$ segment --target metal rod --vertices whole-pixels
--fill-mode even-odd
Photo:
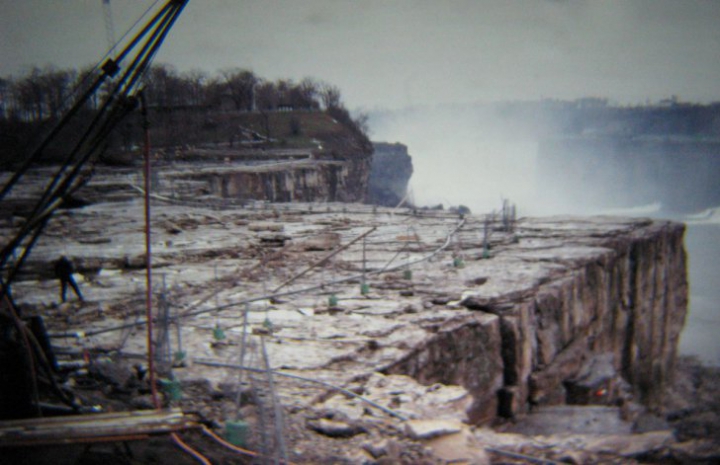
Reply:
[[[274,381],[265,342],[265,336],[260,337],[263,362],[264,366],[270,392],[271,400],[274,413],[274,422],[277,445],[279,446],[281,456],[284,462],[287,462],[287,452],[284,438],[283,427],[283,417],[282,408],[280,404],[275,390]],[[276,456],[276,464],[280,464],[279,463]]]
[[[152,299],[152,259],[151,236],[151,210],[149,193],[151,186],[151,169],[149,127],[147,115],[147,108],[143,94],[141,94],[142,111],[144,135],[144,159],[145,189],[146,193],[144,201],[145,222],[146,274],[146,297],[147,345],[149,380],[153,402],[155,408],[160,408],[160,402],[158,396],[155,380],[155,368],[154,359],[153,336]]]
[[[275,293],[287,285],[303,276],[316,267],[321,265],[333,257],[373,232],[378,228],[373,226],[372,228],[351,241],[345,245],[338,248],[337,249],[318,261],[312,264],[304,270],[283,283],[271,292]]]
[[[177,345],[177,350],[178,354],[182,354],[183,350],[182,345],[182,337],[181,318],[179,318],[179,308],[174,318],[176,327]]]
[[[362,248],[362,261],[363,265],[362,272],[362,284],[366,284],[366,237],[363,237]]]
[[[538,458],[522,454],[504,450],[491,447],[485,447],[485,450],[494,453],[517,459],[528,461],[531,463],[542,465],[560,465],[564,462],[559,462],[551,460]]]
[[[249,304],[250,303],[246,303],[245,308],[243,315],[243,330],[241,342],[240,353],[239,365],[242,366],[244,362],[246,350],[248,322]],[[240,419],[241,398],[243,377],[244,371],[239,369],[238,378],[238,383],[236,399],[236,404],[237,408],[236,415],[236,419]]]

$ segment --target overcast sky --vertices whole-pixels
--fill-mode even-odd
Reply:
[[[509,99],[607,97],[618,103],[641,103],[677,95],[682,101],[720,101],[720,0],[283,0],[191,0],[156,60],[173,65],[181,71],[199,68],[212,72],[222,68],[243,67],[269,79],[315,77],[339,86],[349,107],[369,110],[417,105]],[[33,65],[53,64],[59,67],[75,67],[96,62],[107,48],[101,0],[0,0],[0,75],[19,74]],[[120,36],[153,1],[145,0],[111,0],[116,36]]]

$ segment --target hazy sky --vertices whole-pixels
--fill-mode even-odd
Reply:
[[[230,67],[250,68],[263,77],[300,79],[310,75],[340,86],[348,107],[370,110],[428,104],[508,99],[571,98],[586,96],[606,96],[620,103],[641,103],[677,95],[683,101],[720,101],[720,0],[284,0],[191,0],[156,60],[171,64],[182,70],[200,68],[209,71]],[[79,66],[96,62],[107,48],[101,0],[0,0],[0,75],[19,74],[33,65]],[[111,0],[116,32],[119,37],[153,1],[145,0]]]

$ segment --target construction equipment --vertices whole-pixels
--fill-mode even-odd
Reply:
[[[38,200],[26,215],[23,223],[0,250],[0,313],[0,355],[17,361],[0,381],[0,397],[24,397],[6,406],[10,411],[0,411],[5,418],[20,418],[30,411],[40,414],[38,398],[37,372],[41,365],[31,338],[12,300],[11,285],[26,261],[55,211],[91,178],[95,164],[108,145],[108,136],[121,121],[138,107],[142,93],[143,79],[157,52],[189,0],[168,0],[118,53],[95,66],[76,89],[72,99],[66,101],[63,115],[28,155],[23,164],[4,185],[0,191],[0,211],[6,210],[5,198],[42,156],[43,151],[60,140],[70,140],[71,147],[61,165],[50,178]],[[102,102],[96,109],[87,103],[103,92]],[[91,118],[80,118],[80,113],[87,113],[91,107]],[[68,404],[68,399],[60,396],[60,400]],[[104,3],[109,13],[109,0]],[[23,386],[30,387],[24,393]]]

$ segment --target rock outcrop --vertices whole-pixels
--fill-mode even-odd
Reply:
[[[196,162],[184,165],[173,164],[169,166],[161,165],[156,170],[156,177],[172,183],[187,196],[194,196],[193,191],[239,202],[258,200],[273,202],[362,202],[366,198],[372,155],[372,151],[349,135],[327,137],[320,149],[238,149],[192,150],[196,158],[200,154],[209,160],[203,163]]]
[[[435,382],[461,384],[471,392],[476,402],[470,415],[472,421],[485,424],[497,415],[512,416],[526,412],[530,405],[563,404],[571,400],[569,390],[576,380],[604,363],[605,377],[594,381],[597,385],[585,403],[610,404],[633,399],[653,408],[662,407],[662,395],[673,373],[678,339],[684,323],[688,293],[683,242],[684,227],[678,224],[638,222],[621,234],[586,230],[587,235],[576,243],[556,243],[540,223],[524,224],[518,251],[503,250],[483,274],[489,280],[477,290],[465,290],[460,305],[481,313],[447,321],[433,330],[434,334],[403,359],[388,368],[387,372],[409,374],[424,383]],[[573,223],[580,230],[590,226]]]
[[[375,142],[373,159],[369,178],[368,195],[367,203],[391,207],[397,206],[406,196],[409,181],[413,172],[412,160],[405,145],[398,143]]]
[[[207,191],[213,195],[237,201],[263,200],[271,202],[358,202],[364,200],[369,170],[369,157],[363,157],[358,160],[345,160],[339,161],[310,159],[303,161],[286,162],[261,166],[249,166],[219,167],[215,170],[206,169],[201,173],[175,175],[173,178],[205,183]]]

